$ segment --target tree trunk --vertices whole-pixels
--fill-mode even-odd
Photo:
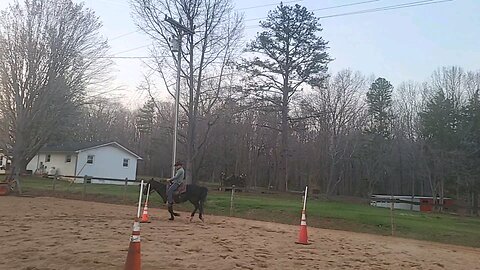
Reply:
[[[289,155],[288,146],[288,133],[289,129],[288,122],[288,93],[289,95],[288,86],[288,76],[286,76],[284,80],[281,113],[281,139],[280,168],[278,185],[278,189],[282,191],[288,191],[288,170],[287,172],[288,164],[288,153]]]
[[[13,164],[11,172],[16,184],[16,187],[18,194],[22,195],[21,175],[24,170],[25,172],[26,162],[21,158],[23,155],[23,150],[22,152],[21,142],[20,144],[18,140],[16,144],[14,147],[14,155]]]

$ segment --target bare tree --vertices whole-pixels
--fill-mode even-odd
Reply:
[[[4,119],[8,124],[3,132],[9,135],[3,143],[13,154],[13,171],[16,176],[18,191],[21,192],[19,177],[26,165],[37,152],[60,127],[61,120],[73,112],[73,108],[81,103],[87,86],[95,82],[96,76],[102,74],[106,62],[99,58],[104,55],[107,49],[106,41],[100,40],[99,31],[101,24],[92,11],[84,8],[82,4],[75,4],[69,0],[34,0],[21,3],[16,1],[3,11],[0,18],[0,109]]]
[[[233,6],[231,0],[160,0],[156,1],[146,0],[132,0],[135,18],[140,29],[150,36],[156,45],[151,51],[155,59],[154,68],[164,81],[168,92],[173,96],[173,92],[170,87],[170,83],[174,77],[173,67],[179,64],[167,55],[172,55],[170,39],[173,35],[179,36],[178,31],[162,20],[165,15],[174,18],[183,23],[190,29],[195,29],[195,34],[188,37],[182,51],[185,51],[182,61],[181,74],[185,81],[182,85],[187,87],[188,91],[181,91],[181,107],[187,120],[186,143],[187,182],[191,182],[195,179],[194,174],[200,166],[198,160],[212,126],[219,117],[213,114],[214,105],[221,100],[221,92],[225,87],[226,67],[233,59],[241,44],[240,37],[243,28],[242,17],[233,12]],[[198,127],[203,121],[205,128],[200,133]]]
[[[307,103],[313,107],[314,115],[318,115],[317,120],[319,126],[326,137],[324,148],[328,150],[328,162],[329,166],[327,183],[325,193],[330,196],[338,184],[343,180],[342,164],[340,163],[350,159],[355,151],[357,142],[354,140],[347,139],[349,134],[359,128],[357,124],[365,107],[362,97],[366,90],[366,82],[365,77],[358,72],[354,73],[349,70],[343,70],[328,80],[325,88],[316,88],[314,94],[310,97],[311,101]]]

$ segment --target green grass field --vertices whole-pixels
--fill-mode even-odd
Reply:
[[[480,218],[463,217],[445,214],[429,214],[410,211],[395,210],[396,236],[424,240],[476,247],[480,247]],[[385,235],[390,235],[391,231],[390,222],[390,210],[374,207],[364,204],[318,200],[310,199],[307,204],[307,220],[308,226]],[[235,193],[232,215],[236,217],[290,224],[299,224],[302,205],[301,196],[288,194],[282,195],[247,193]],[[54,193],[51,179],[27,177],[23,179],[22,184],[25,193],[37,196],[42,195],[78,199],[83,199],[84,184],[72,184],[57,180]],[[124,185],[109,185],[87,184],[85,199],[113,203],[134,205],[138,200],[138,186],[128,186],[124,197]],[[206,214],[230,216],[230,193],[217,191],[210,188],[205,209]],[[148,207],[165,207],[159,195],[153,192]],[[191,211],[194,207],[189,203],[174,206],[179,210]]]

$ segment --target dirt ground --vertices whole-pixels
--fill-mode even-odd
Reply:
[[[207,209],[206,222],[202,224],[198,219],[192,223],[187,222],[185,213],[173,222],[169,222],[166,209],[148,209],[153,223],[141,224],[142,269],[354,269],[480,269],[480,249],[471,248],[396,238],[308,227],[309,240],[312,244],[307,246],[294,244],[298,237],[299,226],[295,226],[208,215]],[[128,249],[136,207],[44,197],[30,198],[26,197],[0,196],[0,269],[123,269]]]

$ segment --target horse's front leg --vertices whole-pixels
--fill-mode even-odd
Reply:
[[[196,212],[199,207],[198,202],[192,202],[193,205],[194,203],[195,208],[191,214],[190,220],[189,221],[191,222]]]

